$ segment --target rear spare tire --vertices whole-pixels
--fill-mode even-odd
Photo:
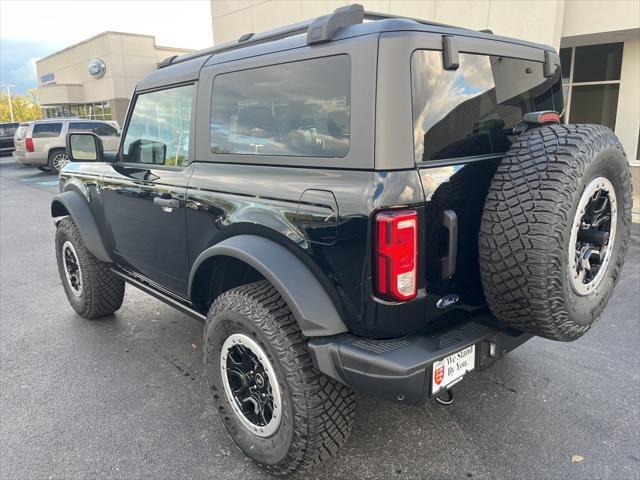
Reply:
[[[610,129],[596,125],[565,125],[555,124],[533,129],[519,136],[499,165],[486,199],[479,239],[479,255],[482,284],[489,307],[500,320],[517,329],[554,340],[571,341],[583,335],[599,317],[609,300],[620,274],[629,242],[632,204],[630,170],[620,142]]]

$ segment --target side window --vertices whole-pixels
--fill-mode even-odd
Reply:
[[[123,161],[128,162],[158,165],[181,166],[188,164],[189,140],[193,92],[194,85],[187,85],[138,95],[135,101],[134,109],[130,119],[123,146]]]
[[[113,126],[103,123],[94,123],[92,131],[99,136],[113,136],[117,135],[117,130]]]
[[[320,58],[264,67],[218,75],[214,80],[211,125],[211,149],[213,153],[289,156],[330,157],[336,158],[343,157],[348,153],[350,140],[350,59],[348,55],[339,55],[330,57]]]
[[[88,122],[70,122],[69,125],[68,130],[73,132],[78,131],[91,131],[91,124]]]
[[[62,128],[62,123],[42,123],[34,125],[32,135],[33,138],[47,138],[56,137],[60,135]]]

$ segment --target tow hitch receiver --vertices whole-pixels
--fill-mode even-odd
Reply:
[[[451,389],[448,389],[441,394],[435,397],[434,398],[436,402],[442,405],[447,406],[451,405],[454,401],[453,392]]]

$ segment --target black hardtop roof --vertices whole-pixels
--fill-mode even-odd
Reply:
[[[495,35],[489,31],[479,31],[418,19],[367,12],[357,3],[336,9],[333,13],[316,18],[257,34],[249,33],[242,36],[238,39],[205,49],[178,56],[169,57],[159,64],[158,68],[138,84],[137,89],[155,88],[164,85],[197,79],[201,68],[205,65],[211,65],[322,43],[360,36],[398,31],[435,34],[445,36],[462,36],[504,42],[542,50],[555,50],[549,46],[517,39]]]

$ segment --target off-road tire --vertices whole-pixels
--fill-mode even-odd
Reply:
[[[59,274],[67,297],[74,310],[84,318],[93,319],[112,314],[120,308],[123,301],[125,289],[125,283],[110,270],[110,264],[101,261],[96,258],[88,251],[74,222],[69,216],[58,222],[55,239],[56,253]],[[63,246],[67,240],[71,243],[77,256],[82,274],[82,293],[78,296],[74,294],[66,275],[62,257]]]
[[[235,288],[219,296],[210,308],[204,332],[204,352],[205,374],[215,408],[236,445],[251,459],[271,474],[282,475],[309,468],[334,455],[346,441],[352,427],[356,397],[351,389],[334,381],[314,369],[307,347],[307,342],[285,302],[271,284],[264,280]],[[266,354],[276,373],[281,394],[282,406],[281,422],[272,436],[265,438],[256,435],[239,420],[224,389],[220,367],[222,346],[226,339],[234,333],[241,333],[255,340]]]
[[[566,125],[556,124],[533,129],[521,135],[513,145],[499,165],[486,199],[479,238],[479,255],[482,284],[488,304],[497,318],[518,329],[553,340],[572,341],[583,335],[596,321],[609,301],[622,268],[629,241],[631,220],[632,191],[629,167],[621,144],[610,129],[596,125]],[[575,255],[575,245],[569,245],[579,201],[586,187],[593,179],[603,177],[612,183],[617,201],[617,227],[609,261],[602,279],[593,291],[585,295],[578,295],[570,282],[569,255]]]

